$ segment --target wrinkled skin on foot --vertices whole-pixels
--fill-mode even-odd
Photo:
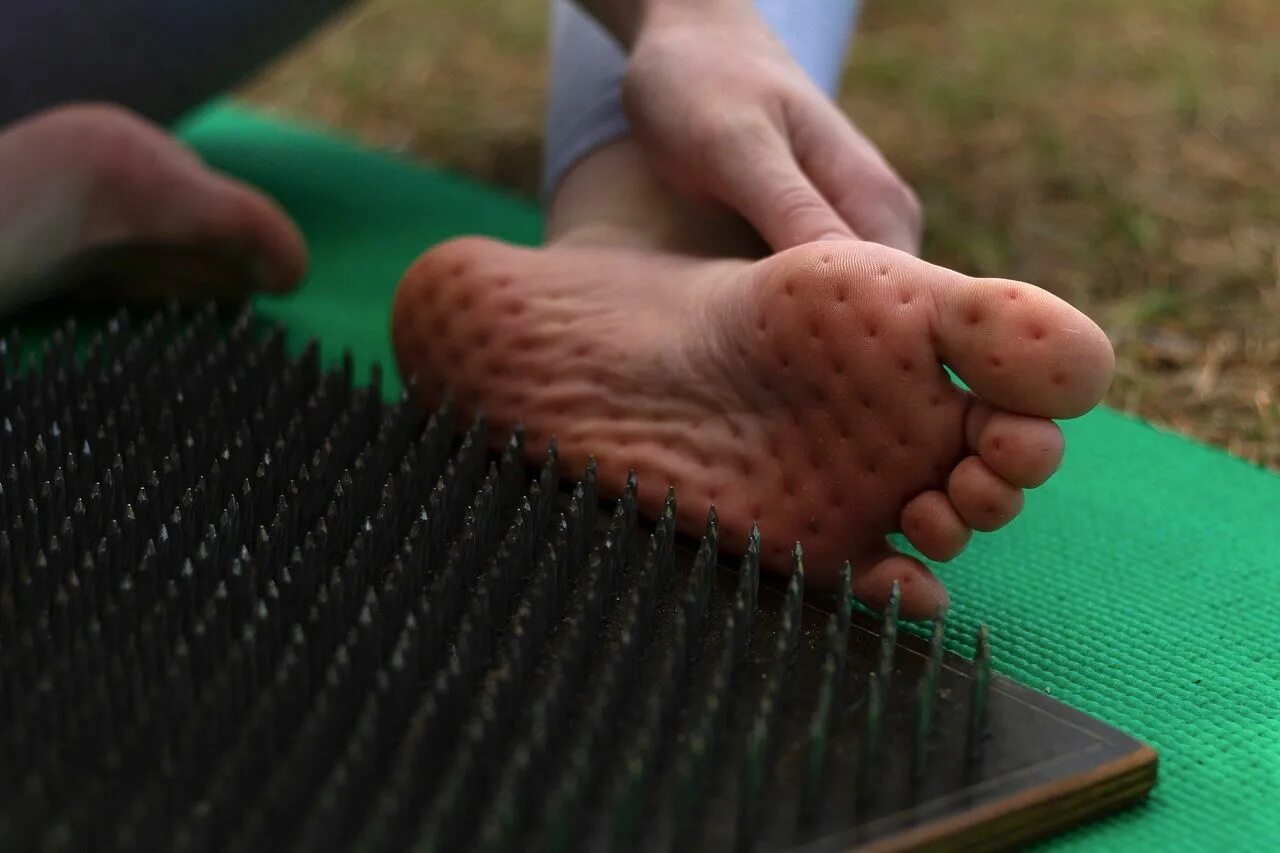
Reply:
[[[574,476],[594,454],[604,491],[620,492],[630,469],[638,473],[642,509],[659,512],[669,484],[678,491],[680,528],[697,535],[709,503],[717,508],[725,545],[742,549],[752,522],[761,524],[766,567],[786,571],[793,542],[803,543],[809,580],[833,585],[846,558],[854,565],[854,593],[871,604],[884,603],[894,580],[901,582],[903,615],[929,617],[947,604],[944,587],[917,559],[892,550],[885,536],[900,530],[925,557],[946,561],[960,552],[974,532],[1006,525],[1022,508],[1023,490],[1041,484],[1060,465],[1064,439],[1051,419],[1076,417],[1096,405],[1109,384],[1114,358],[1104,334],[1087,317],[1042,289],[1014,281],[970,279],[886,247],[860,242],[811,243],[758,262],[708,261],[631,250],[553,247],[536,251],[469,237],[428,251],[408,272],[396,297],[391,331],[401,371],[416,378],[429,404],[451,387],[464,411],[485,410],[497,444],[518,421],[525,424],[529,457],[537,460],[555,435],[565,475]],[[972,391],[953,385],[942,365],[953,369]]]
[[[306,250],[298,230],[275,203],[243,183],[208,169],[195,154],[157,126],[121,108],[109,105],[84,104],[50,109],[0,130],[0,309],[49,295],[49,290],[77,280],[105,284],[108,298],[240,297],[255,289],[286,291],[296,286],[306,268]]]

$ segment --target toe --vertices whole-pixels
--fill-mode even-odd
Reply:
[[[959,280],[951,273],[930,278],[937,308],[937,335],[942,358],[972,390],[995,406],[1014,412],[1051,418],[1071,418],[1082,414],[1098,404],[1109,385],[1114,367],[1114,353],[1103,331],[1082,313],[1054,295],[1030,285],[1006,280]]]
[[[893,584],[898,582],[901,593],[899,615],[906,619],[932,619],[947,609],[949,597],[941,581],[918,560],[897,552],[887,545],[854,572],[852,581],[853,593],[859,600],[874,608],[882,608],[888,603]]]
[[[965,523],[975,530],[982,531],[996,530],[1009,522],[1021,511],[1023,504],[1023,492],[999,476],[979,456],[968,456],[956,466],[948,480],[947,493],[951,503]]]
[[[918,495],[906,504],[901,515],[900,525],[909,542],[926,557],[933,560],[944,561],[952,559],[961,552],[970,539],[972,531],[964,522],[946,494],[936,489]]]
[[[1047,419],[1020,415],[975,404],[971,409],[967,426],[970,447],[995,474],[1012,485],[1023,488],[1033,488],[1045,482],[1060,466],[1064,450],[1064,439],[1061,429],[1053,422]]]

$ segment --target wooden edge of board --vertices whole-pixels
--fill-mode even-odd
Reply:
[[[1158,754],[1144,743],[1133,751],[1112,761],[1071,777],[981,806],[950,818],[930,823],[870,844],[861,849],[883,853],[890,851],[921,850],[1005,849],[1053,834],[1143,799],[1156,783]]]

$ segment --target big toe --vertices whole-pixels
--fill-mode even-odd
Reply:
[[[973,280],[949,280],[934,289],[937,308],[937,330],[942,358],[973,391],[996,406],[1012,412],[1048,418],[1069,418],[1082,415],[1100,402],[1109,385],[1114,367],[1114,351],[1102,330],[1085,315],[1051,293],[1024,283],[997,279]]]

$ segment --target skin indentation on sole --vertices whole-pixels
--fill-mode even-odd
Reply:
[[[741,549],[753,522],[759,522],[772,543],[764,566],[786,570],[792,541],[804,543],[809,581],[829,586],[845,559],[853,562],[855,594],[876,605],[895,579],[902,582],[904,615],[930,615],[947,597],[936,577],[916,559],[893,552],[884,537],[899,530],[928,558],[946,560],[958,554],[973,531],[1006,524],[1021,507],[1021,485],[1048,475],[1057,462],[1050,422],[987,407],[981,423],[967,416],[978,400],[952,385],[944,373],[921,366],[950,360],[969,388],[1002,388],[1004,404],[1026,411],[1042,410],[1055,394],[1072,394],[1071,408],[1103,389],[1111,357],[1104,338],[1082,315],[1034,287],[1006,317],[1007,288],[970,281],[885,247],[856,243],[801,247],[754,264],[580,247],[531,250],[474,239],[434,248],[407,273],[396,299],[393,342],[402,371],[429,374],[432,385],[466,390],[457,397],[524,423],[531,462],[543,453],[550,435],[561,435],[560,460],[568,474],[597,457],[602,496],[618,494],[632,468],[640,479],[640,508],[650,516],[663,510],[666,484],[678,489],[677,522],[689,534],[701,531],[707,504],[716,504],[725,548]],[[1043,330],[1070,327],[1086,330],[1067,363],[1048,346],[1013,355],[991,352],[992,343],[1014,341],[1033,310]],[[465,312],[445,296],[456,287],[472,295]],[[502,358],[465,352],[501,346]]]

